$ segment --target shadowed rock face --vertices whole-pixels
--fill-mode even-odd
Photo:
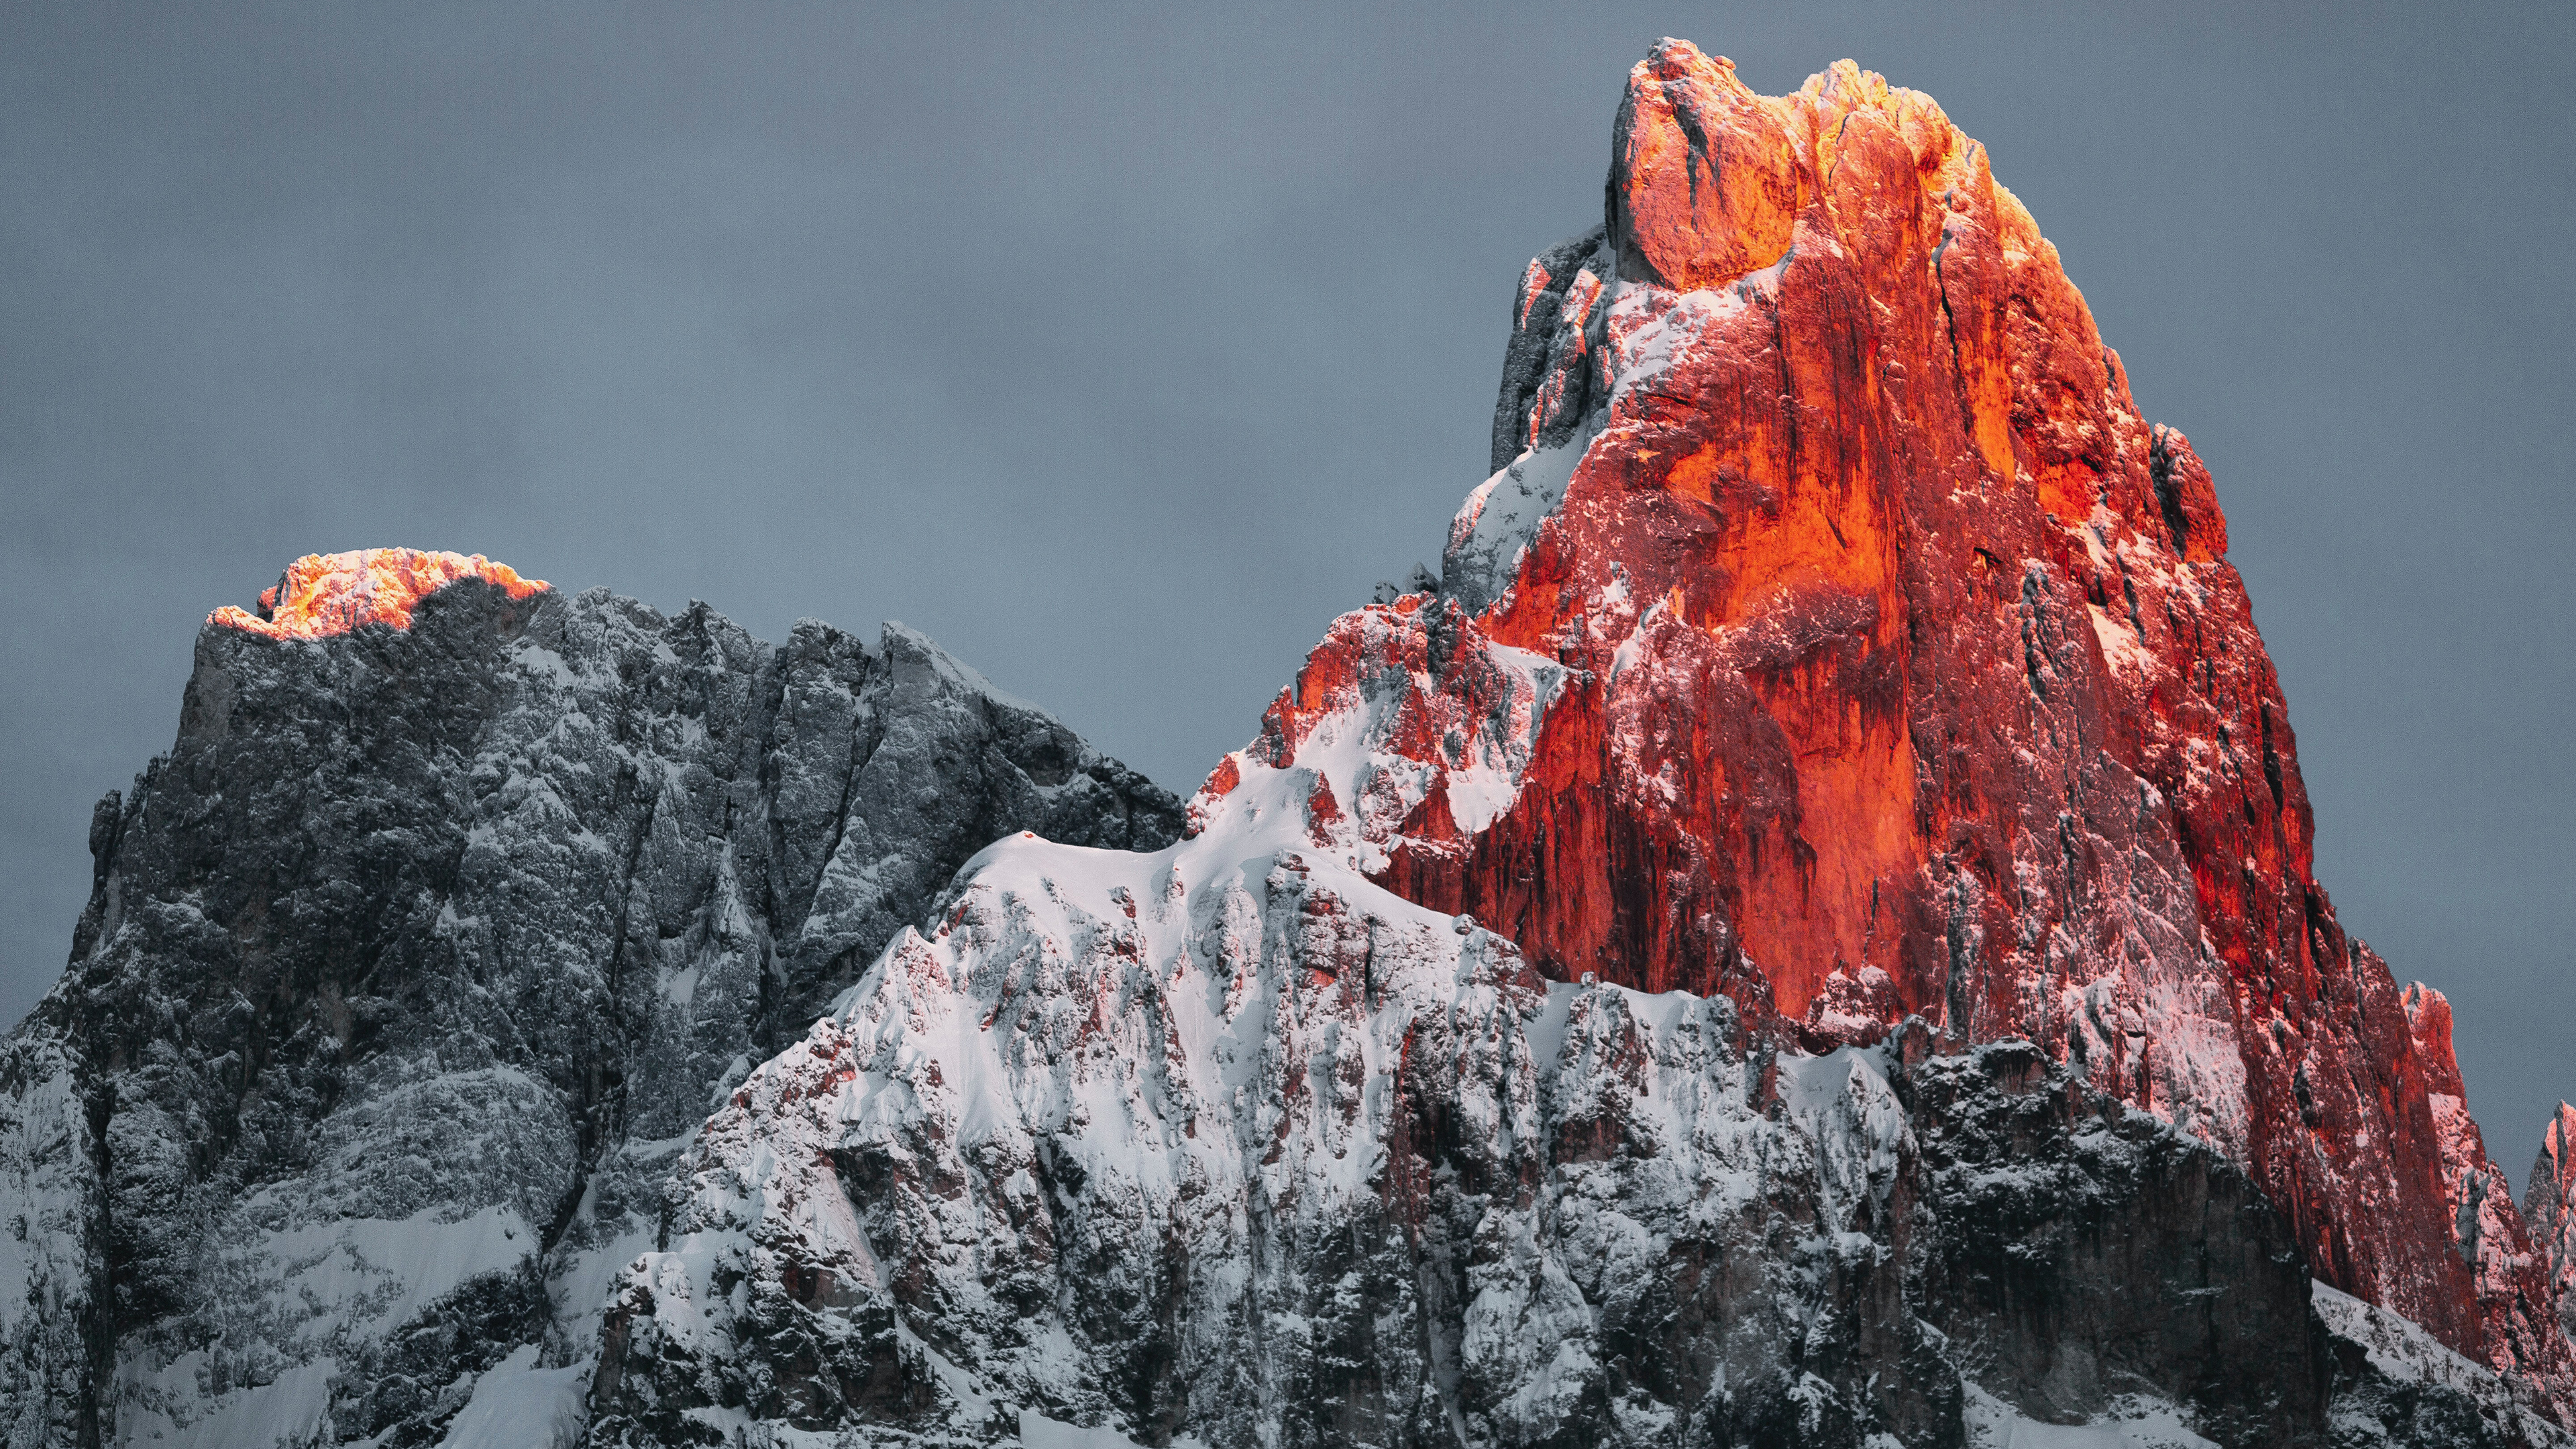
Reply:
[[[202,633],[175,747],[96,813],[96,886],[65,977],[0,1053],[0,1198],[41,1230],[6,1245],[19,1277],[0,1307],[0,1419],[24,1442],[138,1441],[230,1413],[281,1435],[433,1443],[481,1374],[520,1351],[530,1365],[586,1355],[606,1275],[652,1240],[671,1154],[753,1064],[796,1036],[977,849],[1018,828],[1106,847],[1154,846],[1179,828],[1177,801],[896,625],[874,644],[810,622],[773,647],[699,606],[674,618],[599,591],[570,599],[477,560],[388,550],[302,561],[283,619],[327,622],[309,630],[220,615]]]
[[[2324,1343],[2308,1326],[2308,1276],[2281,1217],[2249,1179],[2208,1145],[2086,1087],[2031,1043],[1998,1044],[1965,1057],[1933,1057],[1898,1079],[1918,1141],[1916,1215],[1921,1225],[1909,1256],[1909,1292],[1988,1390],[2050,1422],[2079,1421],[2115,1395],[2143,1391],[2192,1407],[2200,1433],[2222,1443],[2283,1444],[2313,1432],[2333,1383]]]

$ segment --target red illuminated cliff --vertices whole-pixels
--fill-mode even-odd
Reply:
[[[408,629],[415,606],[428,595],[463,578],[479,578],[500,588],[513,599],[524,599],[550,587],[542,580],[523,579],[507,565],[488,562],[483,556],[384,547],[301,557],[290,565],[277,584],[261,593],[256,614],[228,604],[212,612],[207,622],[277,638],[315,639],[375,623]]]
[[[2051,244],[1933,101],[1844,62],[1786,98],[1755,95],[1724,60],[1668,40],[1632,72],[1617,123],[1604,227],[1533,261],[1518,295],[1489,480],[1457,517],[1440,585],[1344,618],[1268,716],[1264,735],[1201,792],[1202,816],[1249,765],[1316,767],[1315,830],[1355,830],[1374,879],[1509,936],[1549,975],[1733,996],[1752,1031],[1811,1048],[1875,1038],[1917,1013],[1957,1044],[2024,1036],[2110,1092],[2189,1129],[2241,1160],[2292,1222],[2318,1276],[2525,1380],[2576,1423],[2576,1370],[2530,1236],[2467,1117],[2439,995],[2403,995],[2380,960],[2342,930],[2312,871],[2311,816],[2281,689],[2254,624],[2209,474],[2180,432],[2148,424]],[[1341,739],[1361,700],[1368,738]]]

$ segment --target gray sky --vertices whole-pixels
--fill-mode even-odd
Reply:
[[[248,601],[296,554],[387,543],[482,552],[567,588],[606,584],[671,609],[699,596],[769,639],[806,614],[861,628],[899,616],[1177,790],[1242,741],[1331,617],[1439,546],[1446,517],[1481,475],[1510,296],[1527,256],[1595,220],[1623,74],[1659,34],[1690,36],[1774,94],[1843,55],[1938,97],[2057,242],[2153,419],[2183,427],[2213,468],[2261,625],[2284,680],[2318,817],[2320,869],[2348,926],[2453,999],[2475,1108],[2517,1183],[2548,1107],[2576,1090],[2576,978],[2559,925],[2571,888],[2570,464],[2576,133],[2559,98],[2576,55],[2576,7],[1497,6],[1272,13],[1097,8],[140,6],[0,5],[0,692],[0,1020],[14,1020],[59,972],[87,883],[88,808],[171,741],[197,623],[214,604]]]

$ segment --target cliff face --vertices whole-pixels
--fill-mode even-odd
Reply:
[[[2522,1210],[2535,1242],[2537,1255],[2545,1262],[2560,1328],[2576,1340],[2576,1107],[2563,1102],[2545,1131],[2542,1146],[2528,1180]]]
[[[873,646],[814,624],[770,647],[698,607],[674,619],[598,592],[570,599],[482,559],[387,550],[300,560],[254,610],[210,619],[174,751],[97,814],[97,886],[65,978],[0,1055],[0,1406],[14,1443],[994,1443],[1968,1446],[2075,1432],[2121,1445],[2576,1445],[2568,1317],[2576,1112],[2562,1113],[2519,1209],[2468,1116],[2445,1004],[2344,935],[2314,877],[2295,742],[2202,466],[2180,434],[2146,424],[2052,248],[1936,105],[1844,63],[1784,99],[1754,96],[1723,61],[1668,40],[1630,75],[1601,227],[1534,260],[1515,298],[1489,478],[1456,517],[1442,569],[1337,620],[1289,689],[1184,807],[895,625]]]
[[[254,613],[220,610],[203,631],[174,749],[96,812],[96,887],[65,976],[0,1053],[0,1203],[23,1228],[0,1248],[0,1415],[15,1443],[436,1441],[480,1379],[507,1368],[580,1404],[579,1378],[559,1366],[588,1352],[607,1275],[653,1241],[671,1157],[728,1089],[809,1022],[979,846],[1019,827],[1109,847],[1154,846],[1178,829],[1178,802],[896,625],[874,644],[810,623],[778,647],[699,607],[673,618],[598,591],[570,599],[477,558],[376,550],[300,561]]]
[[[1669,40],[1630,75],[1601,229],[1537,258],[1519,289],[1488,480],[1458,513],[1442,573],[1338,621],[1264,722],[1189,804],[1194,837],[1160,856],[1107,861],[1030,843],[986,853],[926,937],[907,936],[804,1045],[762,1070],[687,1153],[670,1247],[625,1274],[595,1392],[599,1436],[652,1442],[734,1410],[810,1429],[871,1422],[969,1434],[1042,1409],[1150,1439],[1636,1444],[1658,1441],[1959,1441],[1988,1409],[2072,1422],[2147,1394],[2222,1441],[2539,1441],[2576,1416],[2576,1380],[2529,1237],[2465,1113],[2443,1008],[2345,936],[2315,878],[2295,742],[2202,464],[2179,433],[2147,424],[2048,242],[1933,102],[1842,63],[1787,99],[1749,94],[1725,62]],[[2300,1260],[2335,1311],[2310,1321]]]
[[[2311,871],[2310,817],[2282,695],[2233,568],[2211,478],[2180,433],[2147,424],[2050,245],[1937,105],[1842,64],[1786,99],[1754,96],[1723,61],[1668,41],[1634,71],[1618,117],[1604,226],[1533,261],[1516,298],[1489,479],[1457,515],[1442,571],[1337,622],[1246,748],[1223,761],[1192,803],[1189,842],[1125,860],[1012,843],[980,858],[926,935],[905,937],[806,1042],[763,1069],[687,1153],[669,1248],[628,1270],[609,1313],[594,1432],[643,1443],[734,1420],[991,1434],[1023,1412],[1226,1443],[1957,1442],[2016,1413],[2061,1423],[2162,1402],[2220,1442],[2551,1442],[2576,1415],[2576,1372],[2528,1233],[2466,1116],[2443,1008],[2343,933]]]
[[[2561,1413],[2576,1411],[2576,1378],[2562,1337],[2530,1330],[2547,1295],[2522,1248],[2481,1256],[2477,1243],[2521,1240],[2508,1193],[2460,1217],[2461,1181],[2496,1174],[2463,1111],[2446,1025],[2416,1026],[2384,964],[2342,931],[2312,871],[2311,818],[2283,699],[2234,569],[2210,478],[2182,435],[2139,418],[2121,368],[2032,219],[1931,101],[1843,64],[1785,99],[1754,96],[1722,61],[1670,42],[1635,71],[1619,113],[1604,229],[1535,260],[1521,288],[1496,429],[1495,476],[1458,515],[1442,588],[1466,631],[1555,660],[1567,671],[1516,799],[1474,830],[1431,799],[1397,829],[1379,878],[1412,900],[1473,915],[1521,944],[1544,973],[1722,994],[1811,1047],[1870,1040],[1913,1011],[1962,1042],[2026,1037],[2103,1089],[2219,1145],[2265,1184],[2323,1279],[2404,1314],[2458,1349],[2546,1385]],[[1278,740],[1294,742],[1304,698],[1342,688],[1342,658],[1326,650],[1278,710]]]

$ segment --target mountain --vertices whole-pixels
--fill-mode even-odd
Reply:
[[[2254,1171],[2326,1281],[2399,1311],[2459,1350],[2549,1383],[2562,1410],[2576,1405],[2566,1344],[2526,1321],[2539,1285],[2512,1263],[2458,1251],[2448,1182],[2486,1159],[2459,1101],[2446,1009],[2419,1023],[2378,959],[2343,933],[2312,871],[2312,823],[2283,698],[2234,569],[2210,478],[2182,436],[2138,417],[2121,367],[2028,214],[1930,101],[1841,66],[1783,103],[1752,96],[1721,62],[1671,45],[1635,75],[1622,106],[1605,232],[1540,259],[1524,285],[1498,426],[1498,480],[1461,517],[1447,560],[1480,629],[1498,642],[1551,653],[1588,680],[1552,716],[1539,767],[1505,816],[1470,838],[1429,828],[1403,841],[1385,875],[1403,895],[1494,922],[1557,973],[1736,995],[1809,1044],[1868,1039],[1911,1011],[1968,1040],[2026,1037],[2109,1093],[2188,1128]]]
[[[2545,1263],[2558,1323],[2571,1337],[2576,1337],[2576,1107],[2563,1102],[2545,1131],[2543,1143],[2527,1183],[2521,1209],[2535,1239],[2536,1257]]]
[[[795,1040],[977,848],[1018,829],[1113,849],[1160,845],[1179,830],[1178,802],[897,624],[872,643],[808,621],[781,646],[760,642],[699,604],[673,618],[599,590],[570,598],[477,557],[373,549],[299,560],[253,611],[219,609],[200,634],[175,747],[95,812],[96,884],[65,975],[0,1052],[0,1422],[9,1445],[304,1443],[434,1444],[491,1369],[516,1366],[579,1413],[580,1382],[558,1366],[589,1353],[607,1278],[655,1237],[672,1156],[755,1063]]]
[[[2344,933],[2312,871],[2312,821],[2284,701],[2234,568],[2211,477],[2180,432],[2146,423],[2052,246],[1937,104],[1844,62],[1784,99],[1754,95],[1723,60],[1668,40],[1629,76],[1600,227],[1535,259],[1515,299],[1489,478],[1458,514],[1441,567],[1337,622],[1262,725],[1192,799],[1187,839],[1143,856],[1020,838],[994,846],[800,1043],[752,1074],[684,1152],[664,1243],[619,1278],[592,1397],[594,1441],[656,1443],[870,1427],[939,1443],[1094,1424],[1151,1444],[1957,1444],[2090,1419],[2132,1443],[2563,1443],[2576,1418],[2576,1368],[2541,1255],[2467,1113],[2444,1004]]]
[[[2316,879],[2295,739],[2205,469],[2182,434],[2147,422],[2051,246],[1937,104],[1845,62],[1774,99],[1685,42],[1664,41],[1628,77],[1600,225],[1532,261],[1513,299],[1489,476],[1457,514],[1441,562],[1337,620],[1243,747],[1179,803],[895,625],[873,646],[814,624],[769,647],[699,607],[673,619],[597,591],[571,599],[481,559],[384,551],[299,560],[255,609],[209,620],[174,751],[97,815],[98,881],[65,977],[0,1054],[0,1362],[11,1443],[1211,1446],[2576,1446],[2566,1112],[2519,1207],[2469,1117],[2445,1002],[2346,935]]]

